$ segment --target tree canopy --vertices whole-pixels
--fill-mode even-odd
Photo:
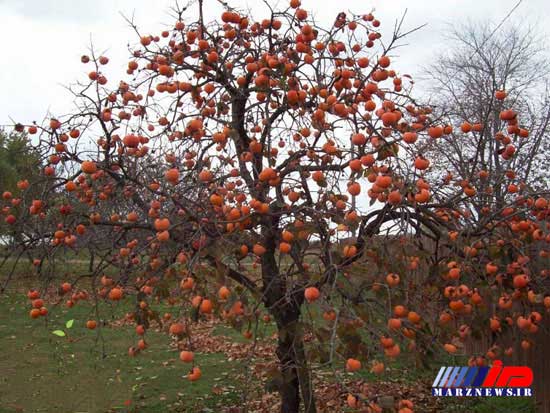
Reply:
[[[515,351],[503,342],[512,329],[526,352],[532,346],[546,307],[550,308],[546,266],[549,210],[546,188],[518,184],[515,190],[517,160],[531,134],[502,83],[488,97],[499,120],[488,129],[475,112],[468,118],[497,143],[487,148],[499,168],[488,168],[483,157],[474,157],[468,167],[443,177],[431,173],[432,163],[427,148],[442,140],[469,141],[469,131],[457,131],[456,119],[414,99],[412,80],[394,69],[394,50],[408,33],[399,19],[387,40],[379,31],[381,24],[372,13],[341,12],[331,25],[318,24],[297,0],[276,9],[266,4],[267,15],[257,18],[227,6],[216,21],[203,20],[203,0],[195,3],[196,10],[176,9],[173,24],[156,34],[143,33],[130,21],[137,34],[124,77],[108,80],[103,68],[110,59],[94,52],[80,59],[89,69],[88,77],[72,88],[78,109],[74,113],[50,118],[44,125],[26,125],[28,134],[38,137],[46,166],[41,170],[41,197],[4,195],[4,220],[23,236],[13,254],[31,250],[38,274],[43,274],[59,254],[86,248],[94,253],[87,278],[94,279],[93,299],[117,302],[127,295],[136,299],[136,309],[129,317],[136,325],[136,341],[128,352],[134,357],[147,347],[146,330],[163,326],[154,307],[164,299],[179,309],[166,329],[186,353],[194,350],[190,324],[201,318],[220,317],[253,339],[255,323],[273,320],[277,329],[277,380],[282,412],[317,411],[310,369],[330,369],[336,377],[368,367],[377,374],[403,353],[413,352],[425,361],[435,353],[461,354],[470,336],[490,335],[492,344],[481,354],[468,354],[472,365],[486,365]],[[380,412],[377,397],[349,393],[349,407]],[[69,307],[76,304],[79,278],[76,274],[58,289]],[[48,310],[39,290],[29,291],[32,318],[47,316]],[[182,352],[182,361],[190,363],[188,380],[201,380],[200,360]],[[395,403],[401,413],[412,412],[412,402],[403,399]],[[486,180],[511,184],[502,190],[485,184]],[[105,276],[106,267],[115,268],[116,276]],[[464,90],[474,100],[478,89]],[[30,183],[17,183],[24,194]]]

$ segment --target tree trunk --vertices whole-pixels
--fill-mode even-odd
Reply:
[[[262,234],[264,238],[263,244],[266,251],[261,257],[263,286],[263,300],[266,307],[273,316],[278,328],[278,344],[276,352],[279,362],[282,378],[279,388],[281,399],[281,413],[299,413],[301,403],[303,399],[306,413],[316,413],[315,404],[303,341],[303,335],[299,328],[300,308],[304,299],[303,290],[289,290],[286,278],[280,273],[275,257],[278,220],[278,215],[263,218],[263,227]]]
[[[315,401],[310,372],[308,368],[304,345],[301,335],[296,345],[295,351],[296,357],[297,373],[300,386],[301,397],[304,403],[304,413],[316,413]]]
[[[276,353],[278,358],[282,375],[282,381],[279,388],[281,399],[281,413],[298,413],[300,405],[299,383],[294,361],[293,358],[293,344],[288,338],[286,334],[279,334],[279,340]]]
[[[304,348],[303,338],[298,326],[299,312],[287,307],[285,311],[277,311],[274,315],[277,322],[279,336],[277,349],[276,353],[279,360],[282,376],[282,382],[279,389],[281,397],[281,413],[299,413],[301,401],[304,401],[304,411],[307,413],[316,413],[314,396]]]

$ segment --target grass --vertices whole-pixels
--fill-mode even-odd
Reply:
[[[54,411],[73,412],[185,412],[218,411],[223,406],[238,404],[240,395],[238,386],[227,386],[231,381],[225,378],[234,376],[240,371],[237,363],[227,361],[224,355],[219,353],[197,354],[203,376],[198,382],[191,383],[184,377],[190,369],[179,360],[177,351],[169,347],[168,339],[165,334],[149,331],[146,338],[150,348],[134,359],[127,356],[127,348],[136,342],[133,328],[123,326],[114,328],[105,327],[95,331],[87,330],[84,325],[89,316],[90,306],[80,304],[70,309],[59,309],[53,312],[47,326],[40,320],[31,320],[28,316],[28,302],[23,295],[8,294],[0,299],[0,345],[3,350],[0,354],[0,412],[50,412]],[[129,307],[125,302],[110,311],[111,317],[121,317]],[[57,329],[66,329],[69,339],[55,336],[51,332]],[[68,331],[64,325],[68,319],[75,319],[73,327]],[[98,336],[100,330],[104,340],[106,357],[102,356],[103,341]]]
[[[44,319],[32,320],[28,317],[29,303],[23,292],[30,286],[18,279],[20,291],[11,290],[0,298],[0,373],[0,413],[31,412],[50,412],[54,411],[88,413],[102,412],[117,413],[142,412],[146,413],[209,412],[221,412],[224,406],[239,406],[243,387],[238,378],[246,368],[241,361],[230,361],[221,353],[197,353],[196,357],[204,378],[191,384],[185,377],[190,368],[179,360],[177,351],[170,347],[168,335],[149,329],[146,339],[150,347],[135,359],[127,356],[127,348],[137,342],[133,326],[103,327],[93,332],[85,328],[85,321],[93,317],[93,308],[87,303],[80,303],[70,309],[60,307],[51,312],[46,326]],[[388,370],[382,377],[374,376],[366,367],[352,377],[376,384],[381,380],[399,389],[401,383],[415,387],[431,399],[429,384],[440,365],[463,365],[465,361],[450,357],[432,362],[432,369],[415,369],[412,357],[405,354],[392,363],[386,363]],[[475,398],[467,399],[445,398],[441,403],[441,413],[456,413],[465,411],[473,413],[535,413],[532,399],[494,398]],[[107,321],[120,320],[132,305],[129,298],[117,304],[101,303],[101,315]],[[213,332],[239,343],[246,342],[241,333],[228,326],[217,325]],[[271,337],[275,332],[274,324],[260,322],[257,331],[260,337]],[[53,335],[52,330],[67,330],[69,339]],[[320,321],[320,316],[314,307],[310,307],[314,321]],[[75,320],[72,329],[67,329],[65,325],[70,318]],[[79,261],[76,269],[73,265],[70,271],[78,271],[82,265]],[[170,311],[169,307],[161,306],[160,311]],[[323,378],[330,381],[335,379],[323,374]]]

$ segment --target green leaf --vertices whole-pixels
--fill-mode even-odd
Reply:
[[[72,328],[72,327],[74,323],[74,319],[70,319],[72,320],[68,320],[66,323],[66,328],[68,329]]]
[[[64,331],[60,330],[55,330],[51,332],[53,333],[51,334],[53,334],[59,337],[65,337],[66,335]]]

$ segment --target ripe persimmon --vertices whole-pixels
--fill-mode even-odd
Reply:
[[[304,291],[304,296],[306,300],[310,303],[315,301],[318,299],[320,295],[320,291],[315,287],[307,287]]]
[[[387,68],[390,64],[390,58],[384,55],[385,56],[381,56],[378,60],[378,64],[382,67]]]
[[[117,301],[121,299],[123,295],[122,289],[117,287],[113,288],[112,288],[109,293],[109,298],[114,301]]]
[[[178,336],[183,335],[183,334],[185,331],[185,325],[181,323],[172,323],[169,328],[169,334],[172,335]]]
[[[349,372],[353,372],[357,371],[361,369],[361,362],[358,360],[353,358],[349,358],[346,362],[346,370]]]
[[[260,244],[255,244],[253,247],[253,253],[258,256],[259,256],[263,255],[266,251],[265,247]]]
[[[497,90],[495,93],[495,98],[498,100],[503,100],[505,99],[507,95],[506,91],[502,90]]]
[[[202,375],[200,368],[195,366],[195,367],[192,368],[191,372],[187,375],[189,381],[196,381],[200,379]]]
[[[91,161],[83,161],[81,165],[81,171],[87,174],[92,174],[96,172],[97,170],[97,166],[95,162]]]
[[[213,175],[211,171],[207,170],[202,170],[199,174],[199,179],[203,182],[209,182],[213,179]]]
[[[218,295],[221,300],[227,300],[229,297],[231,293],[229,289],[225,286],[222,286],[218,291]]]
[[[190,351],[185,351],[185,350],[180,352],[180,360],[184,362],[189,363],[193,362],[194,358],[194,353]]]
[[[203,299],[201,302],[200,307],[200,309],[199,307],[201,313],[207,314],[211,313],[213,308],[212,301],[208,299]]]
[[[155,230],[160,232],[168,230],[170,227],[170,220],[167,218],[161,218],[163,219],[158,218],[160,219],[155,219],[154,224]]]

